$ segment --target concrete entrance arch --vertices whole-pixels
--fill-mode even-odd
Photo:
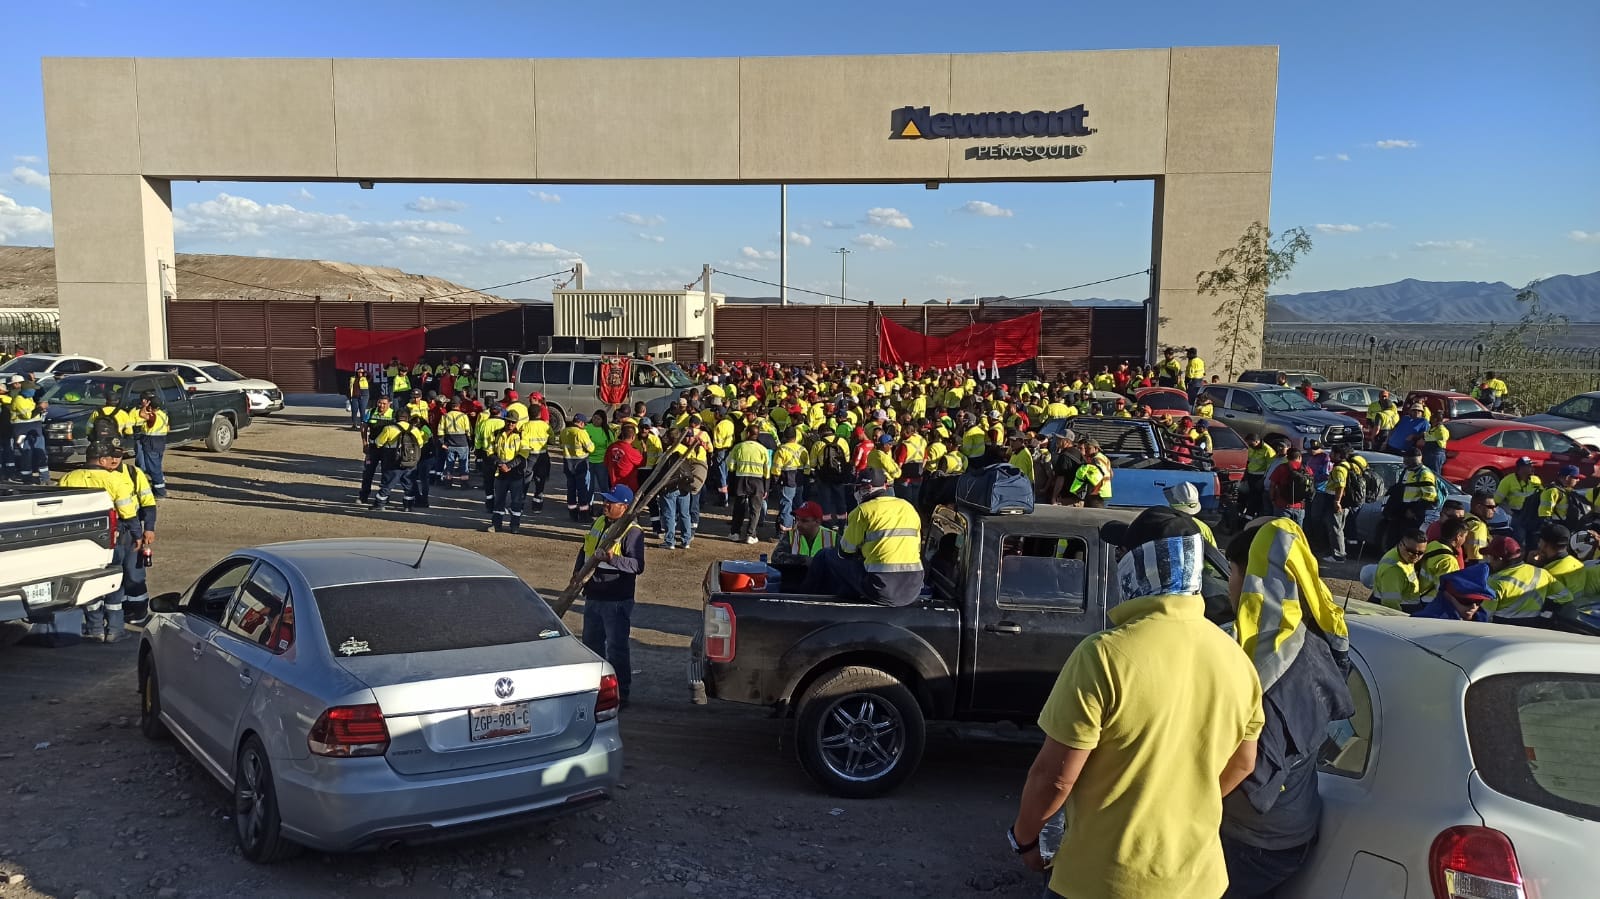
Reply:
[[[1208,357],[1213,301],[1196,297],[1195,276],[1250,223],[1268,220],[1277,62],[1276,47],[1218,47],[1076,52],[704,59],[223,59],[47,58],[42,62],[63,345],[117,363],[166,354],[163,291],[174,291],[171,180],[706,184],[737,183],[883,183],[1145,179],[1155,181],[1152,252],[1158,310],[1167,321],[1153,341],[1198,345]]]

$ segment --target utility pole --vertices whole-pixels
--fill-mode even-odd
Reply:
[[[584,283],[585,267],[583,261],[578,261],[574,267],[574,284],[575,290],[580,292],[584,290]]]
[[[852,252],[846,248],[841,247],[833,252],[841,256],[841,276],[839,297],[842,304],[845,300],[846,294],[846,266],[847,256]],[[826,297],[824,300],[826,304]]]
[[[705,327],[705,357],[702,361],[708,363],[715,362],[715,305],[712,293],[712,267],[708,264],[704,264],[701,281],[704,293]]]
[[[787,184],[780,184],[780,305],[788,306],[788,255],[787,248],[788,244],[787,219]]]

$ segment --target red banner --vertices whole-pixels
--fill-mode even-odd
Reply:
[[[1042,314],[1036,311],[1017,318],[995,323],[978,323],[943,337],[933,337],[908,329],[886,318],[879,318],[879,357],[885,363],[906,363],[918,366],[944,368],[960,365],[997,364],[1003,368],[1038,357]]]
[[[425,352],[426,328],[376,331],[338,327],[335,330],[335,362],[337,370],[354,371],[359,366],[382,366],[397,357],[402,364],[409,367],[417,362]]]
[[[626,357],[609,357],[602,360],[600,370],[599,387],[598,391],[601,402],[610,406],[618,406],[626,403],[630,384],[631,372],[631,361]]]

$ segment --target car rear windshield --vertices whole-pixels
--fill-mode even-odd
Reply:
[[[1540,807],[1600,822],[1600,766],[1594,765],[1593,754],[1596,734],[1600,732],[1600,676],[1559,673],[1521,673],[1489,677],[1473,684],[1466,693],[1466,715],[1473,760],[1484,781],[1496,791]]]
[[[1486,423],[1469,420],[1452,420],[1445,423],[1446,430],[1452,439],[1469,437],[1481,431],[1486,427]]]
[[[54,406],[87,406],[98,407],[108,405],[119,406],[123,405],[132,381],[90,376],[75,376],[56,380],[45,389],[41,398],[48,401]]]
[[[34,356],[22,356],[13,359],[0,366],[0,373],[11,374],[34,374],[45,371],[51,362],[49,358]]]
[[[1136,400],[1138,404],[1150,406],[1154,410],[1174,410],[1189,412],[1191,408],[1184,396],[1178,394],[1159,391],[1152,392],[1140,395]]]
[[[316,604],[331,651],[338,657],[431,652],[529,642],[567,634],[565,627],[542,598],[518,578],[488,577],[363,583],[315,589]]]
[[[1214,425],[1208,428],[1213,442],[1213,450],[1248,450],[1247,446],[1239,435],[1229,427],[1218,425]]]

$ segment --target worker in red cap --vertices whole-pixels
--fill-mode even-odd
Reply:
[[[780,536],[771,556],[775,564],[808,565],[813,557],[823,549],[834,547],[837,542],[837,531],[822,526],[824,514],[819,503],[807,501],[795,511],[796,527]]]

